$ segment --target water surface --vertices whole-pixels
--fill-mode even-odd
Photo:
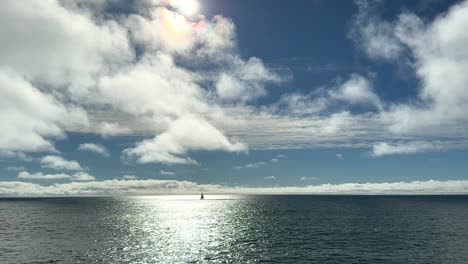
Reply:
[[[197,196],[168,196],[113,198],[0,199],[0,263],[91,263],[95,262],[108,263],[316,263],[468,263],[468,196],[212,196],[208,195],[202,202]]]

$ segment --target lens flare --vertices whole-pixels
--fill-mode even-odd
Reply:
[[[165,3],[167,3],[173,7],[181,14],[187,16],[193,16],[197,14],[198,14],[199,8],[199,4],[197,0],[170,0]]]

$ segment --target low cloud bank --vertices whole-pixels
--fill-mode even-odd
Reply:
[[[349,194],[366,195],[389,194],[407,194],[411,195],[434,194],[468,194],[468,180],[453,180],[441,181],[437,180],[402,182],[370,183],[352,183],[332,184],[312,185],[300,187],[252,187],[217,185],[218,184],[199,184],[195,182],[171,180],[106,180],[102,181],[76,182],[45,185],[34,183],[18,181],[4,181],[0,182],[0,196],[5,197],[30,196],[99,196],[140,195],[185,194],[193,194],[202,192],[213,194],[326,194]]]

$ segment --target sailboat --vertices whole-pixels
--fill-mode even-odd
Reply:
[[[202,192],[201,195],[200,200],[204,200],[204,196]]]

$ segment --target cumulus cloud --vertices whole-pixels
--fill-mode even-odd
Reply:
[[[26,171],[21,171],[17,176],[18,179],[33,180],[55,180],[66,179],[74,181],[94,181],[95,177],[88,174],[84,172],[78,172],[72,175],[67,174],[63,173],[57,174],[44,174],[40,172],[38,173],[30,173]]]
[[[42,151],[55,151],[54,145],[51,139],[64,138],[64,133],[62,126],[73,123],[87,125],[87,118],[86,113],[82,110],[73,106],[66,106],[59,102],[52,96],[44,94],[16,72],[3,68],[0,60],[0,120],[2,127],[0,141],[0,151],[17,151],[21,152]]]
[[[133,148],[128,148],[123,151],[127,158],[134,158],[141,163],[167,163],[192,164],[197,163],[189,157],[184,156],[188,151],[199,150],[221,150],[234,152],[245,151],[247,147],[243,144],[238,142],[232,142],[227,138],[221,132],[206,121],[197,119],[196,117],[191,116],[182,118],[172,123],[167,131],[151,139],[140,142]]]
[[[188,157],[184,157],[186,151],[205,150],[242,151],[246,149],[246,145],[231,141],[214,123],[225,116],[222,100],[246,100],[266,93],[264,84],[280,81],[280,76],[268,69],[259,58],[243,59],[236,51],[235,28],[231,20],[218,15],[210,19],[200,16],[195,20],[188,19],[176,10],[154,1],[141,3],[139,7],[132,7],[131,12],[115,16],[106,16],[102,14],[109,3],[102,1],[98,3],[48,0],[31,2],[27,4],[8,0],[0,12],[0,32],[9,37],[0,44],[0,121],[5,124],[1,132],[0,150],[25,152],[40,151],[55,151],[54,140],[66,137],[65,131],[94,132],[109,136],[135,132],[135,128],[129,128],[128,120],[135,120],[139,124],[144,124],[148,133],[156,134],[154,146],[165,145],[168,149],[155,152],[149,157],[144,149],[148,142],[140,142],[134,151],[127,150],[124,154],[134,157],[140,162],[193,163]],[[179,143],[174,127],[201,128],[215,139],[197,143],[192,140],[183,139]],[[201,83],[215,85],[226,76],[241,84],[240,92],[229,88],[229,92],[222,92],[214,97]],[[209,64],[209,72],[180,66],[173,61],[176,56],[188,64]],[[73,21],[74,27],[67,26]],[[163,143],[166,138],[172,141]],[[186,116],[193,115],[193,120]]]
[[[201,192],[205,193],[220,194],[333,194],[358,194],[362,195],[393,194],[419,194],[423,195],[434,194],[468,194],[468,181],[464,180],[451,180],[443,181],[437,180],[402,182],[366,183],[351,183],[331,184],[313,185],[301,187],[252,187],[230,186],[211,184],[199,184],[194,182],[170,180],[107,180],[103,181],[60,183],[49,185],[42,185],[37,183],[33,183],[17,181],[4,181],[0,182],[0,196],[85,196],[108,195],[146,195],[169,194],[196,194]]]
[[[141,134],[154,137],[137,143],[123,152],[123,158],[143,163],[188,164],[197,163],[188,155],[193,151],[246,151],[248,146],[252,149],[275,149],[329,147],[372,147],[374,143],[409,135],[433,137],[466,138],[468,101],[465,88],[468,82],[466,75],[466,18],[467,2],[460,3],[433,21],[425,22],[413,14],[403,13],[394,21],[384,21],[372,13],[374,9],[363,1],[359,1],[361,11],[355,18],[353,37],[360,48],[373,59],[396,61],[404,57],[420,80],[419,95],[410,102],[398,103],[383,102],[375,92],[371,79],[355,74],[345,80],[316,94],[289,93],[281,95],[278,102],[268,106],[257,106],[251,102],[268,94],[268,87],[280,84],[290,77],[274,70],[258,58],[244,58],[238,53],[234,22],[222,16],[208,18],[201,15],[190,18],[160,1],[144,1],[117,15],[105,13],[112,1],[45,1],[33,0],[27,3],[7,0],[0,11],[0,32],[5,36],[0,44],[0,121],[3,125],[0,134],[0,153],[54,152],[54,141],[66,137],[66,131],[90,132],[108,136],[127,134]],[[366,105],[376,108],[368,113],[355,113],[347,107]]]
[[[84,143],[79,145],[78,150],[84,151],[88,151],[92,152],[97,153],[104,156],[105,157],[110,157],[110,153],[109,152],[103,145],[92,143]]]
[[[449,11],[426,23],[416,15],[409,13],[403,13],[394,21],[388,22],[370,18],[372,14],[361,11],[357,26],[357,31],[365,31],[359,36],[365,41],[357,45],[375,53],[368,53],[372,57],[377,56],[384,57],[398,64],[402,56],[409,62],[420,82],[418,98],[410,103],[402,103],[390,105],[389,110],[382,112],[380,117],[392,132],[398,134],[424,135],[428,133],[434,136],[447,136],[454,137],[461,136],[466,130],[468,103],[468,94],[465,89],[468,85],[468,78],[465,73],[468,69],[468,55],[466,47],[468,43],[468,34],[465,29],[468,24],[466,18],[468,14],[468,1],[464,1],[451,7]],[[365,34],[368,27],[386,28],[377,34],[373,33]],[[393,48],[386,48],[379,45],[374,48],[373,42],[385,43]],[[369,3],[359,0],[360,6],[367,7]]]
[[[332,98],[347,102],[353,104],[364,104],[368,103],[380,109],[382,108],[380,100],[377,95],[373,91],[372,86],[370,81],[365,78],[361,76],[356,74],[352,74],[348,80],[340,86],[337,90],[333,90],[329,92]]]
[[[80,171],[84,169],[81,166],[77,161],[73,160],[69,161],[70,160],[65,160],[63,157],[54,155],[49,155],[41,158],[40,163],[41,161],[41,167],[44,168],[52,169],[57,170],[71,170]]]

